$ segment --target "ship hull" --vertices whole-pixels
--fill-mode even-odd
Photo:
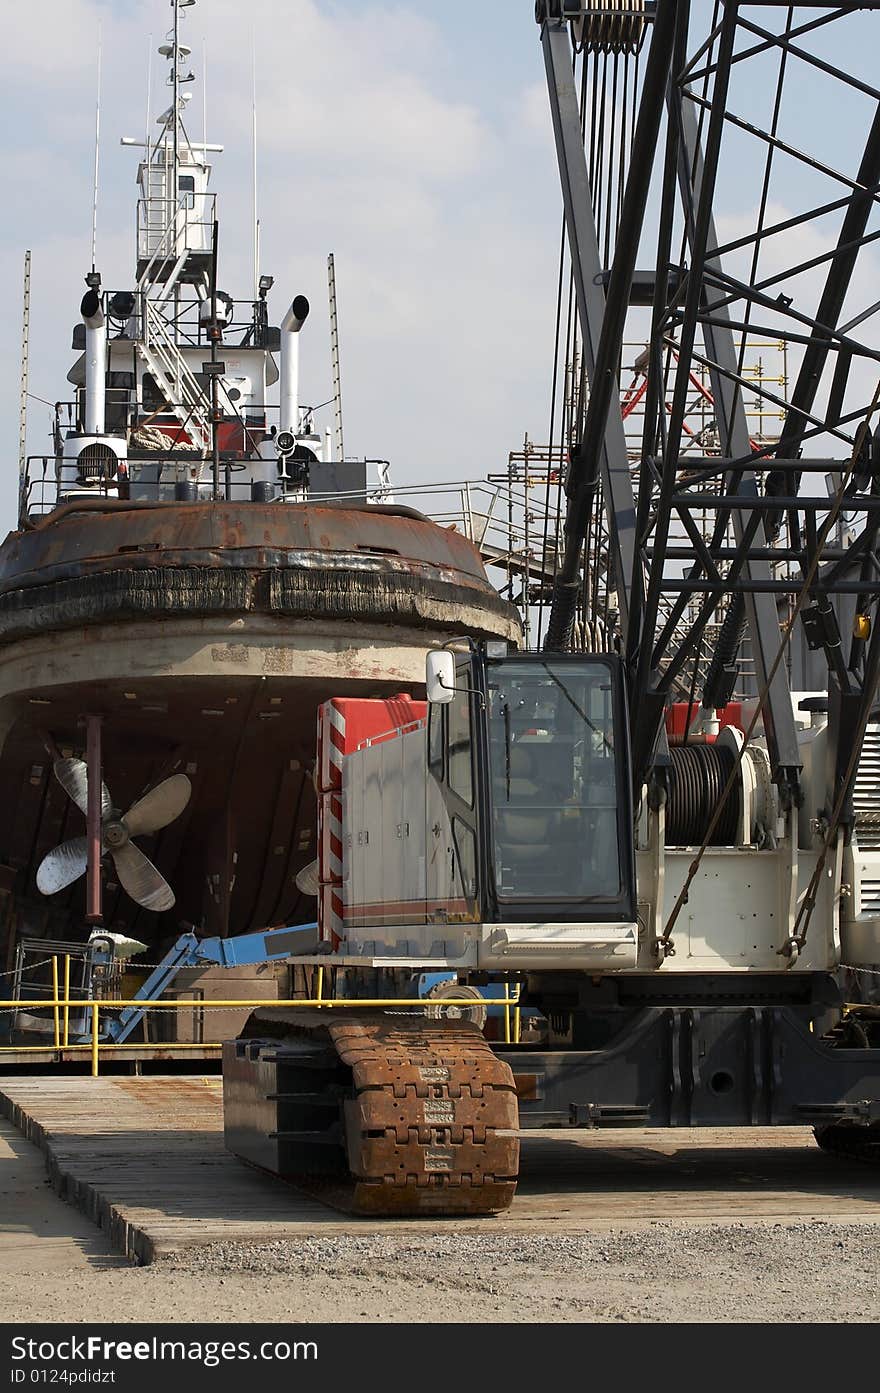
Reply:
[[[175,908],[158,916],[136,906],[113,880],[111,862],[104,867],[104,925],[139,938],[159,950],[185,926],[223,935],[310,919],[316,904],[297,889],[296,874],[316,856],[314,780],[316,707],[330,696],[422,694],[426,649],[465,633],[518,639],[517,615],[489,585],[478,554],[466,539],[407,510],[212,503],[208,505],[77,507],[57,511],[31,532],[12,535],[0,550],[0,784],[0,889],[5,925],[0,957],[11,961],[17,936],[85,937],[83,881],[47,899],[35,887],[36,868],[53,845],[84,832],[83,818],[51,774],[54,753],[82,755],[87,716],[101,716],[104,779],[121,810],[171,772],[186,772],[194,789],[184,814],[142,845],[175,891]]]

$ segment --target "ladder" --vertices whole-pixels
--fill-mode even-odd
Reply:
[[[150,163],[146,168],[144,224],[145,241],[144,252],[146,258],[151,258],[160,250],[170,221],[167,214],[167,166]]]
[[[27,488],[27,461],[26,450],[29,348],[31,259],[31,250],[25,252],[24,272],[22,339],[20,391],[19,466],[19,484],[23,507]]]
[[[136,342],[136,353],[155,379],[159,388],[167,393],[170,408],[182,427],[186,429],[197,449],[206,455],[212,445],[212,428],[208,404],[201,386],[189,367],[170,334],[163,315],[156,303],[144,296],[144,314],[143,337]]]

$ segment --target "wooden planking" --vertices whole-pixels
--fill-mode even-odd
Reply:
[[[872,1168],[825,1155],[815,1145],[808,1129],[726,1129],[525,1133],[523,1140],[522,1178],[512,1210],[494,1219],[442,1220],[355,1219],[335,1211],[314,1198],[238,1162],[222,1147],[222,1082],[216,1077],[18,1077],[2,1083],[0,1108],[45,1154],[49,1174],[57,1190],[107,1232],[114,1247],[143,1264],[190,1246],[220,1241],[262,1242],[344,1232],[412,1233],[430,1226],[488,1233],[574,1233],[657,1223],[852,1221],[880,1221],[880,1175]]]

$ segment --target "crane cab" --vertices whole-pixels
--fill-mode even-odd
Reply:
[[[462,795],[456,788],[472,769],[473,825],[477,839],[481,917],[485,922],[632,922],[635,917],[635,887],[628,740],[622,665],[616,655],[567,655],[515,654],[493,657],[476,649],[456,662],[453,700],[429,705],[429,765],[447,803]]]

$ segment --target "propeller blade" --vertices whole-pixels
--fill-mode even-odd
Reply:
[[[302,868],[295,877],[295,883],[300,892],[306,896],[317,896],[319,891],[318,860],[315,859]]]
[[[170,909],[175,904],[175,896],[165,879],[149,859],[131,842],[127,842],[121,848],[110,851],[120,883],[133,900],[148,910],[160,912]]]
[[[88,811],[88,770],[85,761],[75,758],[62,758],[54,762],[54,774],[71,799],[85,816]],[[112,810],[112,801],[106,785],[102,783],[102,818],[107,817]]]
[[[175,774],[164,780],[133,804],[124,816],[123,820],[131,836],[152,833],[164,827],[177,818],[186,806],[191,795],[192,787],[189,778],[183,774]]]
[[[52,895],[67,887],[86,872],[88,861],[88,842],[86,837],[77,837],[64,842],[46,854],[37,870],[36,879],[37,887],[43,895]]]

